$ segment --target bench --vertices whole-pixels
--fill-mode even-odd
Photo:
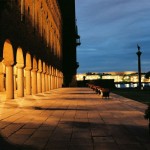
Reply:
[[[98,94],[101,95],[102,98],[106,97],[104,98],[109,98],[110,90],[108,88],[104,88],[100,86],[97,86],[93,84],[87,84],[87,86],[93,90]]]

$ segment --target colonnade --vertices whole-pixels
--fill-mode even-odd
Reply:
[[[63,83],[63,73],[59,70],[51,65],[46,64],[45,62],[40,59],[36,59],[35,55],[32,57],[29,52],[25,54],[26,56],[24,60],[22,48],[18,48],[16,54],[16,59],[14,59],[14,55],[13,49],[10,42],[5,42],[3,52],[3,59],[0,63],[0,92],[2,91],[6,91],[6,99],[14,99],[14,95],[15,91],[17,93],[17,97],[23,97],[26,95],[28,95],[40,93],[52,90],[53,89],[61,88]]]
[[[2,91],[6,91],[6,98],[8,99],[12,99],[14,98],[14,94],[15,90],[17,93],[17,97],[24,97],[24,95],[28,95],[40,93],[52,90],[53,89],[61,88],[62,86],[63,81],[63,77],[62,73],[58,70],[50,66],[47,66],[47,70],[45,71],[39,70],[35,68],[31,68],[31,69],[28,68],[18,67],[11,65],[6,65],[8,66],[3,65],[4,69],[1,73],[0,71],[0,92]]]

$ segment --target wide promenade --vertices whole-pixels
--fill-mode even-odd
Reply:
[[[144,112],[147,106],[143,104],[111,93],[109,99],[102,98],[89,88],[60,88],[62,89],[52,90],[48,92],[16,99],[4,101],[2,95],[0,95],[0,150],[150,150],[150,138],[148,128],[148,121],[144,119]]]

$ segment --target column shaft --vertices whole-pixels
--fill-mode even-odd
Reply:
[[[4,74],[2,73],[0,73],[0,92],[3,92],[4,90]]]
[[[37,92],[37,72],[36,71],[32,71],[32,94],[36,94]]]
[[[14,97],[14,86],[13,71],[13,67],[11,66],[6,66],[6,99],[13,99]]]
[[[45,75],[46,74],[42,73],[42,92],[45,92]]]
[[[31,95],[31,71],[30,70],[26,70],[26,95]]]
[[[41,93],[42,91],[42,85],[41,76],[41,72],[37,72],[37,93]]]
[[[17,71],[18,69],[17,78],[18,76],[17,85],[18,85],[17,88],[18,88],[17,91],[17,96],[19,97],[23,97],[24,95],[24,79],[23,68],[18,68]]]

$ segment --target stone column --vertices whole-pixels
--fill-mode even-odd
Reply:
[[[55,86],[55,90],[57,87],[57,77],[56,74],[54,78],[55,80],[55,85],[54,83]]]
[[[6,91],[5,90],[5,67],[3,63],[1,61],[0,64],[0,92]]]
[[[23,67],[17,66],[17,96],[19,97],[23,97],[24,95],[24,76]]]
[[[49,84],[50,87],[50,91],[52,88],[52,75],[50,73],[50,86]]]
[[[54,77],[52,73],[51,80],[51,86],[53,90],[54,88]]]
[[[53,89],[55,89],[55,75],[53,75]]]
[[[48,74],[48,91],[50,91],[50,74]]]
[[[6,68],[6,99],[13,99],[14,97],[14,86],[13,71],[13,66],[11,65],[7,65]]]
[[[13,71],[14,77],[14,91],[16,91],[17,87],[17,78],[16,80],[17,76],[17,70],[16,66],[12,67],[14,68],[14,73]]]
[[[45,74],[46,73],[42,72],[42,92],[45,92]]]
[[[47,71],[45,74],[45,91],[48,91],[48,80]]]
[[[25,80],[26,84],[26,95],[31,95],[31,68],[25,68],[26,82]]]
[[[4,90],[4,73],[1,72],[0,75],[0,92],[3,92]]]
[[[58,88],[60,88],[60,75],[58,78]]]
[[[42,91],[42,82],[41,71],[38,71],[37,74],[37,93],[41,93]]]
[[[59,88],[59,76],[57,74],[57,88]]]
[[[31,70],[32,74],[32,94],[36,94],[37,92],[37,70],[35,69],[33,69]]]

